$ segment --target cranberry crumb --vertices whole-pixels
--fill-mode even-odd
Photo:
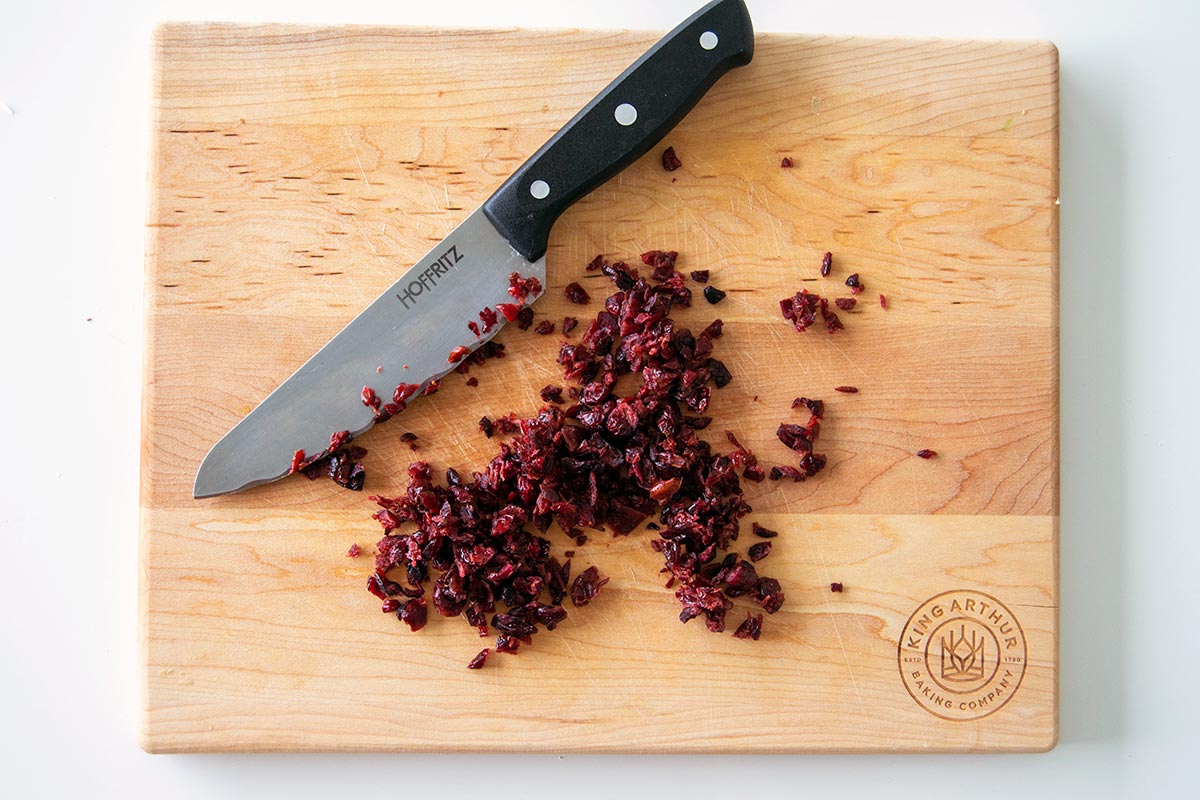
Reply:
[[[642,253],[640,257],[643,263],[653,269],[665,269],[668,275],[674,271],[676,261],[678,257],[678,251],[673,251],[651,250]],[[659,280],[664,280],[667,278],[662,278]]]
[[[467,347],[459,345],[453,348],[450,352],[448,359],[448,363],[457,363],[463,359],[470,352]]]
[[[541,390],[540,395],[543,402],[551,402],[560,404],[564,402],[562,396],[563,388],[552,385],[548,385]]]
[[[768,541],[754,544],[748,550],[748,555],[751,562],[757,562],[768,556],[772,548],[772,543]]]
[[[860,279],[858,273],[854,273],[847,277],[845,283],[851,290],[852,294],[857,295],[865,289],[865,284]]]
[[[576,328],[578,324],[577,318],[569,316],[564,316],[562,323],[561,331],[564,336],[568,334]]]
[[[682,166],[682,163],[677,156],[673,147],[667,147],[662,154],[662,163],[664,170],[670,172],[675,170]]]
[[[844,590],[843,584],[840,582],[830,582],[830,591],[836,593],[842,593]]]
[[[407,624],[412,632],[418,631],[426,625],[428,610],[424,597],[415,597],[406,601],[397,613],[398,619]]]
[[[835,391],[842,393],[846,393],[851,394],[859,392],[858,388],[853,386],[835,386]]]
[[[708,282],[710,275],[710,270],[697,270],[689,272],[692,280],[698,283],[704,284]]]
[[[763,618],[763,614],[753,615],[748,612],[746,620],[740,624],[738,628],[733,632],[734,637],[741,639],[750,639],[756,641],[760,638]]]
[[[571,282],[565,288],[565,293],[568,300],[573,303],[579,305],[586,305],[590,300],[589,295],[579,282]]]
[[[571,586],[570,594],[573,605],[577,607],[587,606],[597,595],[600,588],[608,582],[609,578],[600,578],[597,568],[592,566],[577,575]]]
[[[821,277],[826,277],[831,273],[832,263],[832,254],[830,251],[826,251],[823,255],[820,270]]]
[[[475,376],[470,376],[465,382],[466,385],[470,387],[477,387],[479,384],[478,378]]]
[[[357,558],[361,554],[362,550],[360,545],[356,543],[352,543],[347,552],[346,556],[350,558]]]
[[[600,269],[606,262],[603,255],[598,255],[584,268],[588,272],[592,272]]]
[[[531,307],[526,306],[520,309],[516,316],[516,321],[519,329],[524,331],[529,329],[533,322],[534,314]]]
[[[430,381],[422,393],[423,396],[429,396],[436,393],[440,388],[440,381],[435,379]]]
[[[405,432],[400,436],[400,440],[408,445],[410,449],[414,451],[420,449],[416,443],[418,436],[412,432]]]
[[[776,531],[763,527],[756,522],[752,522],[752,531],[754,535],[764,539],[769,539],[777,537],[779,535]]]
[[[720,302],[725,298],[727,293],[710,285],[711,286],[706,286],[703,292],[705,299],[711,304],[716,304]]]
[[[839,297],[834,301],[837,308],[844,311],[848,311],[854,308],[857,302],[854,297],[844,298]]]
[[[535,327],[535,333],[542,335],[547,335],[553,333],[555,329],[555,324],[548,320],[543,320]]]
[[[540,295],[542,291],[542,286],[538,278],[532,276],[527,278],[522,277],[516,272],[512,272],[509,278],[509,287],[508,292],[518,303],[524,303],[531,295],[534,296]]]
[[[881,294],[879,296],[880,307],[886,310],[888,308],[888,304],[885,295]]]
[[[501,303],[496,306],[496,310],[504,316],[505,320],[511,322],[516,320],[522,308],[520,305],[513,303]]]
[[[395,598],[389,597],[384,599],[381,605],[381,612],[386,614],[390,613],[394,613],[398,611],[400,607],[400,602]]]
[[[480,325],[475,321],[469,321],[467,325],[468,329],[478,338],[481,334]]]
[[[794,166],[794,162],[792,158],[784,156],[781,160],[780,167],[785,169],[789,169]]]
[[[480,431],[484,433],[487,438],[492,438],[495,429],[492,420],[485,416],[480,419],[478,426]]]
[[[490,648],[483,648],[468,664],[466,668],[475,670],[482,669],[490,652]]]
[[[924,459],[929,459],[937,456],[937,452],[933,450],[927,449],[922,449],[917,452],[916,455]]]
[[[804,397],[799,397],[794,399],[791,405],[793,409],[804,407],[809,411],[812,416],[819,420],[823,418],[824,406],[823,401],[811,399]]]

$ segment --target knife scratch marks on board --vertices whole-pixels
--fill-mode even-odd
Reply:
[[[913,488],[914,508],[914,513],[920,513],[920,506],[915,462],[915,458],[908,458],[909,468]],[[906,430],[906,449],[909,454],[913,452],[912,448],[911,433]]]
[[[844,644],[837,621],[837,614],[831,607],[830,598],[831,592],[821,592],[822,598],[846,665],[848,675],[855,693],[860,710],[865,713],[865,709],[861,692],[854,674],[854,668]],[[827,565],[821,550],[814,542],[814,537],[804,537],[808,540],[810,552],[815,551],[817,557],[820,561],[826,582],[830,582],[830,576]]]
[[[348,144],[349,144],[363,180],[365,184],[369,187],[371,186],[355,145],[349,133],[347,126],[342,125],[342,130]]]

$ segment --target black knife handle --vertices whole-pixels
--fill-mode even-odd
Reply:
[[[544,255],[551,226],[567,207],[650,150],[692,109],[705,93],[727,70],[750,63],[755,42],[751,21],[743,0],[715,0],[691,16],[642,55],[525,162],[483,205],[484,213],[515,249],[532,262]]]

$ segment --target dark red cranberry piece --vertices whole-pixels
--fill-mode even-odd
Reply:
[[[467,668],[475,670],[482,669],[490,652],[490,648],[484,648],[468,663]]]
[[[823,417],[824,407],[823,401],[811,399],[803,397],[800,397],[793,400],[791,407],[794,409],[802,406],[808,409],[811,415],[819,420]]]
[[[763,619],[763,614],[753,615],[748,612],[746,620],[740,624],[733,634],[736,638],[743,639],[749,639],[757,641],[760,638]]]
[[[529,329],[533,322],[534,317],[534,313],[531,307],[526,306],[520,309],[516,316],[516,322],[519,329],[524,331]]]
[[[478,377],[472,376],[465,381],[466,385],[472,387],[477,387],[479,384]]]
[[[295,450],[288,474],[292,474],[300,470],[305,464],[306,457],[303,449]]]
[[[491,308],[484,308],[479,313],[479,318],[483,324],[482,329],[482,333],[488,333],[494,328],[498,321],[497,311]]]
[[[492,420],[485,416],[480,419],[478,426],[480,431],[484,433],[487,438],[492,438],[495,428]]]
[[[848,311],[854,308],[857,302],[854,297],[844,298],[839,297],[834,301],[837,308],[844,311]]]
[[[879,296],[880,307],[886,310],[888,308],[888,304],[885,295],[881,294]]]
[[[524,278],[516,272],[510,273],[508,293],[519,303],[523,303],[531,296],[538,296],[542,291],[542,286],[539,279],[535,277]]]
[[[830,591],[836,593],[842,593],[844,590],[843,584],[840,582],[830,582]]]
[[[748,556],[751,562],[758,562],[768,556],[772,548],[772,543],[768,541],[754,544],[748,550]]]
[[[496,306],[496,310],[504,317],[506,321],[511,322],[516,320],[522,308],[520,305],[513,303],[501,303]]]
[[[440,381],[435,379],[430,381],[426,388],[422,391],[423,396],[428,396],[436,393],[440,388]]]
[[[598,569],[592,566],[577,575],[571,586],[570,594],[573,605],[577,607],[587,606],[597,595],[601,587],[607,583],[609,579],[600,577]]]
[[[854,386],[835,386],[835,391],[842,393],[847,393],[849,394],[858,393],[858,388]]]
[[[585,267],[586,271],[590,272],[598,270],[607,263],[602,255],[598,255]]]
[[[780,167],[785,169],[789,169],[794,166],[794,162],[792,158],[786,156],[781,159]]]
[[[671,172],[681,167],[682,163],[677,156],[673,147],[667,147],[662,154],[662,163],[664,170]]]
[[[470,351],[467,347],[459,345],[461,346],[455,346],[450,352],[448,359],[448,363],[457,363],[470,353]]]
[[[357,558],[361,554],[362,550],[360,545],[356,543],[352,543],[347,552],[345,556],[352,558]]]
[[[478,337],[482,334],[478,322],[472,320],[467,323],[467,327],[474,335]]]
[[[395,613],[400,607],[400,603],[397,599],[388,597],[381,603],[381,613]]]
[[[852,294],[856,295],[865,289],[865,284],[860,279],[858,273],[854,273],[847,277],[845,283],[851,290]]]
[[[706,286],[703,292],[705,299],[711,304],[716,304],[722,301],[726,296],[726,292],[720,290],[715,287],[710,285],[711,286]]]
[[[555,324],[548,320],[543,320],[535,327],[535,333],[542,335],[547,335],[553,333],[555,329]]]
[[[831,273],[832,265],[832,253],[828,251],[823,255],[820,270],[821,277],[826,277]]]
[[[567,335],[578,326],[578,319],[570,316],[564,316],[562,323],[561,331],[563,335]]]
[[[708,282],[710,275],[710,270],[697,270],[689,272],[692,280],[698,283],[704,284]]]
[[[565,294],[567,299],[574,304],[583,305],[587,304],[591,300],[587,292],[579,282],[571,282],[565,288]]]
[[[929,459],[934,457],[938,454],[936,451],[928,449],[922,449],[917,452],[916,455],[924,459]]]
[[[563,403],[562,388],[557,386],[548,385],[541,390],[540,395],[543,402]]]
[[[778,534],[776,531],[763,527],[756,522],[752,522],[752,533],[760,538],[767,539],[775,538]]]
[[[372,387],[364,386],[361,393],[361,397],[363,405],[370,408],[379,409],[381,402]]]
[[[411,631],[415,632],[424,627],[427,621],[428,609],[424,597],[417,597],[409,600],[401,607],[397,613],[398,619],[407,624]]]
[[[400,436],[400,440],[408,445],[410,449],[414,451],[418,449],[416,442],[418,438],[417,434],[410,432],[405,432]]]

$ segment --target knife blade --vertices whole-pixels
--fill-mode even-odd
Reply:
[[[199,466],[193,490],[194,498],[213,497],[273,481],[289,474],[298,450],[315,456],[329,447],[331,434],[346,430],[354,438],[375,424],[376,412],[362,402],[363,389],[370,386],[385,403],[398,383],[418,386],[417,394],[457,365],[450,355],[457,347],[473,351],[497,333],[506,319],[502,312],[491,331],[478,336],[466,327],[482,310],[515,301],[508,291],[512,273],[546,283],[545,255],[551,226],[567,207],[647,152],[673,128],[724,73],[753,59],[753,27],[743,0],[714,0],[676,27],[625,70],[523,164],[490,197],[216,443]]]

